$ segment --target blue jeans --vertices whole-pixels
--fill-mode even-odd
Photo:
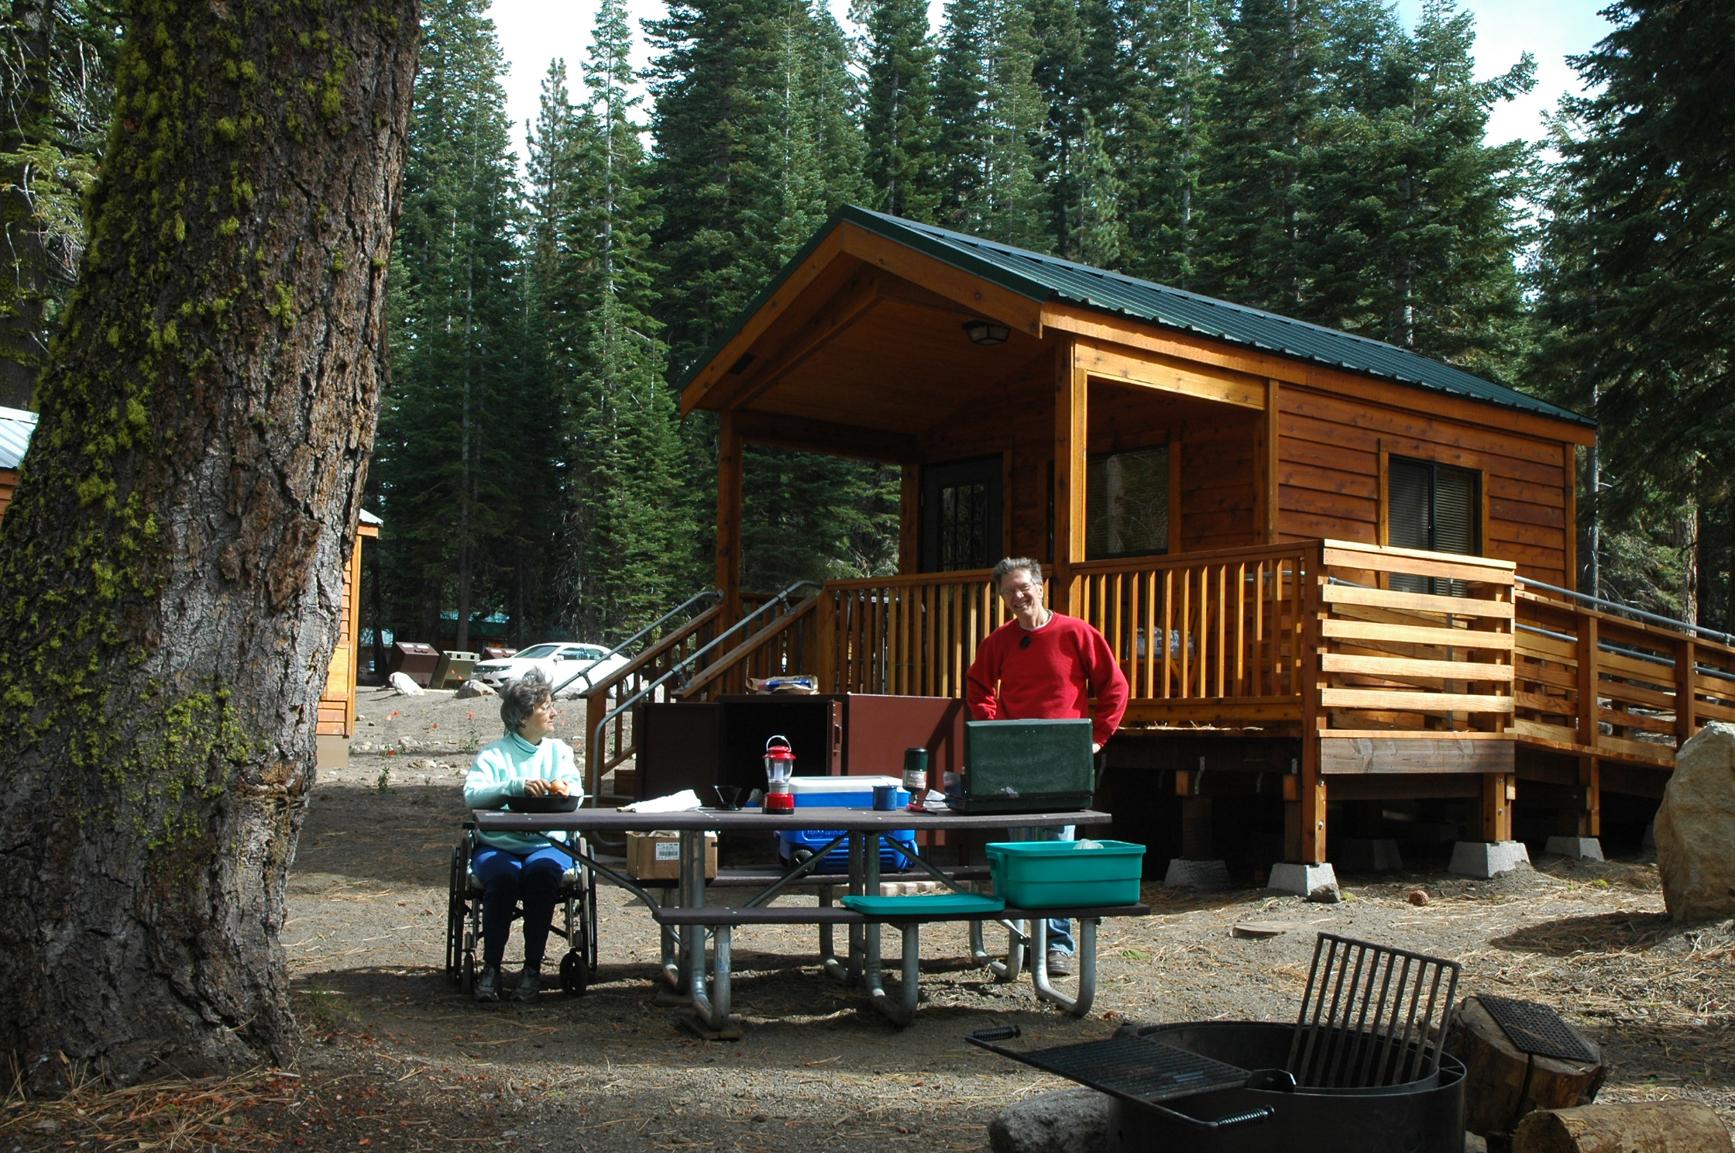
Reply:
[[[1068,825],[1057,827],[1014,827],[1009,830],[1009,841],[1070,841],[1075,839],[1076,825]],[[1075,952],[1075,946],[1070,921],[1065,919],[1049,919],[1047,923],[1048,929],[1048,950],[1065,954],[1069,956]]]
[[[525,966],[531,969],[541,966],[563,875],[570,861],[564,851],[551,847],[537,849],[525,854],[484,845],[472,857],[472,869],[483,886],[483,965],[499,967],[503,960],[515,906],[522,900]]]

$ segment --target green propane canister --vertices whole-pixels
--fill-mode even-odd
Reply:
[[[911,796],[913,803],[920,804],[927,791],[929,751],[923,747],[910,747],[905,750],[904,757],[902,786]]]

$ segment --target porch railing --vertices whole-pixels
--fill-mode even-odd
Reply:
[[[1566,753],[1595,756],[1672,768],[1676,749],[1710,721],[1735,722],[1735,648],[1686,631],[1625,618],[1593,607],[1551,589],[1520,587],[1517,592],[1518,628],[1516,643],[1517,707],[1513,730],[1525,742]]]
[[[980,641],[1007,619],[1004,609],[990,587],[988,570],[965,571],[828,582],[820,599],[817,652],[821,684],[835,687],[833,691],[963,697],[966,673]]]

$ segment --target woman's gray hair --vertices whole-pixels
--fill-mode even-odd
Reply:
[[[1040,563],[1028,557],[1005,557],[994,566],[991,577],[994,590],[998,592],[1006,576],[1019,571],[1027,571],[1031,583],[1039,587],[1044,583]]]
[[[552,699],[552,686],[541,670],[532,670],[504,687],[501,691],[500,715],[505,729],[514,734],[519,734],[526,720],[545,702]]]

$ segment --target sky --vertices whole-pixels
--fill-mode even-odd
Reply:
[[[1543,134],[1542,118],[1565,92],[1577,90],[1576,75],[1566,63],[1566,56],[1584,53],[1611,30],[1597,12],[1608,0],[1460,0],[1460,7],[1474,14],[1477,24],[1476,56],[1478,77],[1494,76],[1509,69],[1528,50],[1537,62],[1537,85],[1531,94],[1497,107],[1491,115],[1486,137],[1495,144],[1517,138],[1539,139]],[[524,160],[525,124],[535,118],[541,83],[553,57],[566,59],[572,91],[580,91],[579,68],[589,51],[594,0],[493,0],[491,13],[509,70],[504,84],[520,162]],[[664,15],[661,0],[630,0],[635,22],[635,64],[645,64],[649,50],[635,21]],[[1421,12],[1422,0],[1397,0],[1397,10],[1406,27],[1412,27]],[[841,21],[848,0],[831,0]],[[931,15],[937,24],[942,3],[931,0]]]

